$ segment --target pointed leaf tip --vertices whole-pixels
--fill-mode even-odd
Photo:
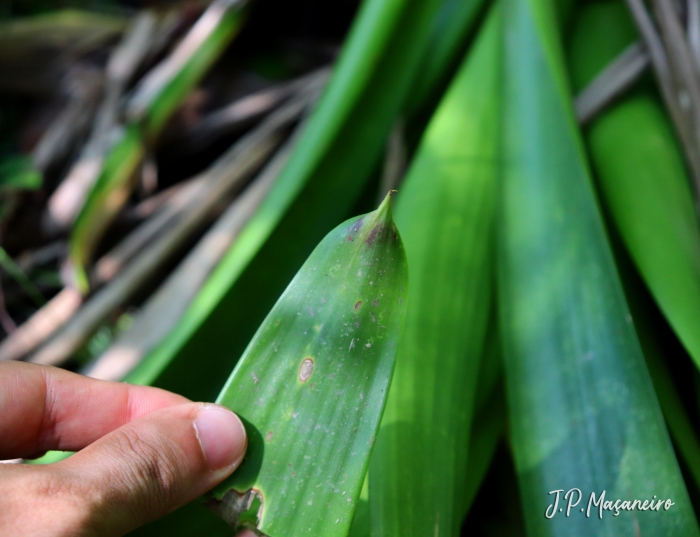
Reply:
[[[379,206],[376,212],[380,212],[384,207],[388,208],[389,212],[391,212],[391,198],[392,194],[394,194],[398,192],[397,190],[389,190],[387,194],[380,205]]]
[[[374,246],[377,243],[383,243],[387,241],[396,242],[398,238],[398,232],[393,219],[393,215],[391,203],[391,193],[397,191],[393,190],[388,192],[385,198],[376,210],[368,214],[363,218],[357,220],[351,230],[355,228],[358,237],[370,246]],[[349,235],[348,240],[355,240]]]
[[[348,533],[364,480],[392,376],[399,334],[405,317],[408,274],[404,249],[394,226],[388,197],[376,211],[340,224],[323,239],[289,285],[252,340],[217,401],[236,411],[245,423],[250,441],[245,461],[230,478],[211,492],[209,505],[232,525],[245,526],[241,514],[262,534],[277,537],[316,535],[343,537]],[[247,504],[252,493],[260,498],[259,507]]]

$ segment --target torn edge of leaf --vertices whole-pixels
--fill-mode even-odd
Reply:
[[[264,499],[262,493],[258,490],[253,488],[241,493],[233,489],[229,490],[221,499],[213,498],[204,503],[207,507],[227,523],[235,530],[240,530],[244,528],[252,530],[258,535],[265,536],[258,529],[262,514]]]

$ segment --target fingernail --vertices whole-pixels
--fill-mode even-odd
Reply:
[[[223,407],[216,405],[205,405],[194,424],[198,439],[208,465],[212,471],[240,463],[247,445],[247,439],[244,427],[240,420],[234,413]]]

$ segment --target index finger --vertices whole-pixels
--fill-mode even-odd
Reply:
[[[189,401],[182,396],[156,388],[93,379],[57,368],[19,362],[0,362],[0,439],[0,459],[35,456],[49,450],[77,451],[132,420],[157,409]]]

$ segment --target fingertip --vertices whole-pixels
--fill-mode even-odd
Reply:
[[[226,468],[235,469],[240,463],[245,453],[247,446],[247,437],[244,425],[235,413],[220,405],[204,404],[194,424],[195,432],[206,461],[211,470],[218,470]]]

